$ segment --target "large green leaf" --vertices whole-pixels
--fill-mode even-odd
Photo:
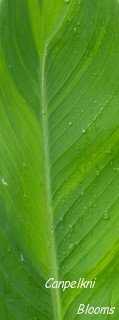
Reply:
[[[21,0],[0,0],[0,9],[1,43],[0,52],[1,63],[0,70],[1,103],[0,116],[0,320],[63,320],[90,319],[90,314],[77,315],[78,305],[83,304],[93,306],[102,306],[117,307],[111,319],[117,320],[119,316],[117,308],[119,300],[119,290],[117,284],[119,271],[118,246],[119,216],[119,159],[119,98],[118,94],[119,48],[119,0],[113,0]],[[97,278],[94,289],[72,289],[62,290],[45,288],[46,281],[51,277],[57,280],[63,280],[78,281],[81,277],[89,280]],[[103,315],[93,315],[93,319],[109,319],[109,314]]]

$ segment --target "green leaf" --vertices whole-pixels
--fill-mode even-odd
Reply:
[[[117,309],[119,298],[118,280],[119,268],[118,248],[119,240],[119,196],[119,97],[118,93],[119,49],[119,0],[68,0],[43,0],[0,0],[0,27],[1,33],[0,56],[0,86],[1,90],[0,121],[0,316],[1,320],[63,320],[90,319],[90,313],[77,314],[80,303],[96,307],[116,307],[111,319],[117,320],[119,313]],[[51,278],[64,281],[77,281],[81,278],[92,281],[97,278],[94,288],[49,289],[45,287],[46,281]],[[108,319],[110,314],[93,314],[93,319]]]

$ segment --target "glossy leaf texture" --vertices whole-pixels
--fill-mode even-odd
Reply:
[[[79,319],[77,312],[80,302],[86,305],[117,307],[115,312],[110,319],[118,320],[119,315],[117,308],[119,301],[119,290],[118,286],[119,264],[118,248],[119,240],[119,97],[118,93],[119,67],[119,0],[68,0],[0,0],[0,30],[1,34],[0,55],[0,86],[1,90],[0,121],[0,320],[75,320]],[[45,283],[51,277],[57,280],[63,280],[78,281],[81,277],[89,280],[97,278],[95,287],[91,289],[68,289],[64,291],[56,289],[45,289]],[[108,319],[110,315],[93,315],[93,319]],[[90,314],[83,314],[80,319],[90,319]]]

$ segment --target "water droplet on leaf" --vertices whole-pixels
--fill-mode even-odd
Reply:
[[[25,261],[24,260],[24,257],[22,253],[21,252],[20,257],[21,262]]]
[[[4,186],[8,186],[8,184],[7,180],[3,177],[1,178],[1,182]]]
[[[69,247],[70,250],[73,249],[74,244],[72,242]]]
[[[26,164],[24,160],[23,165],[23,167],[26,167]]]
[[[8,300],[10,303],[14,302],[14,299],[13,298],[9,298]]]
[[[119,172],[119,167],[115,167],[112,169],[116,172]]]
[[[77,32],[77,28],[75,26],[73,30],[74,30],[74,34],[75,33]]]
[[[105,211],[104,215],[103,213],[103,218],[104,220],[108,220],[109,219],[109,215],[108,211]]]
[[[69,126],[72,126],[72,121],[69,121]]]

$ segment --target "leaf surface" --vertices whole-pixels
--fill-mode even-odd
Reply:
[[[117,309],[119,294],[118,288],[119,260],[118,256],[119,232],[119,112],[118,78],[119,70],[119,2],[115,0],[83,0],[79,1],[71,0],[67,1],[61,0],[0,0],[0,29],[1,33],[0,56],[0,86],[1,90],[0,119],[0,310],[1,320],[75,320],[80,318],[77,314],[78,307],[81,303],[92,306],[102,306],[117,307],[112,319],[117,320],[119,313]],[[65,281],[77,281],[81,278],[88,280],[93,280],[97,278],[95,287],[86,289],[79,288],[63,290],[55,289],[45,289],[45,283],[50,278]],[[82,320],[89,319],[90,314],[82,314]],[[93,319],[97,319],[98,315],[93,315]],[[100,319],[104,319],[104,315],[99,315]],[[110,315],[106,314],[105,319]]]

